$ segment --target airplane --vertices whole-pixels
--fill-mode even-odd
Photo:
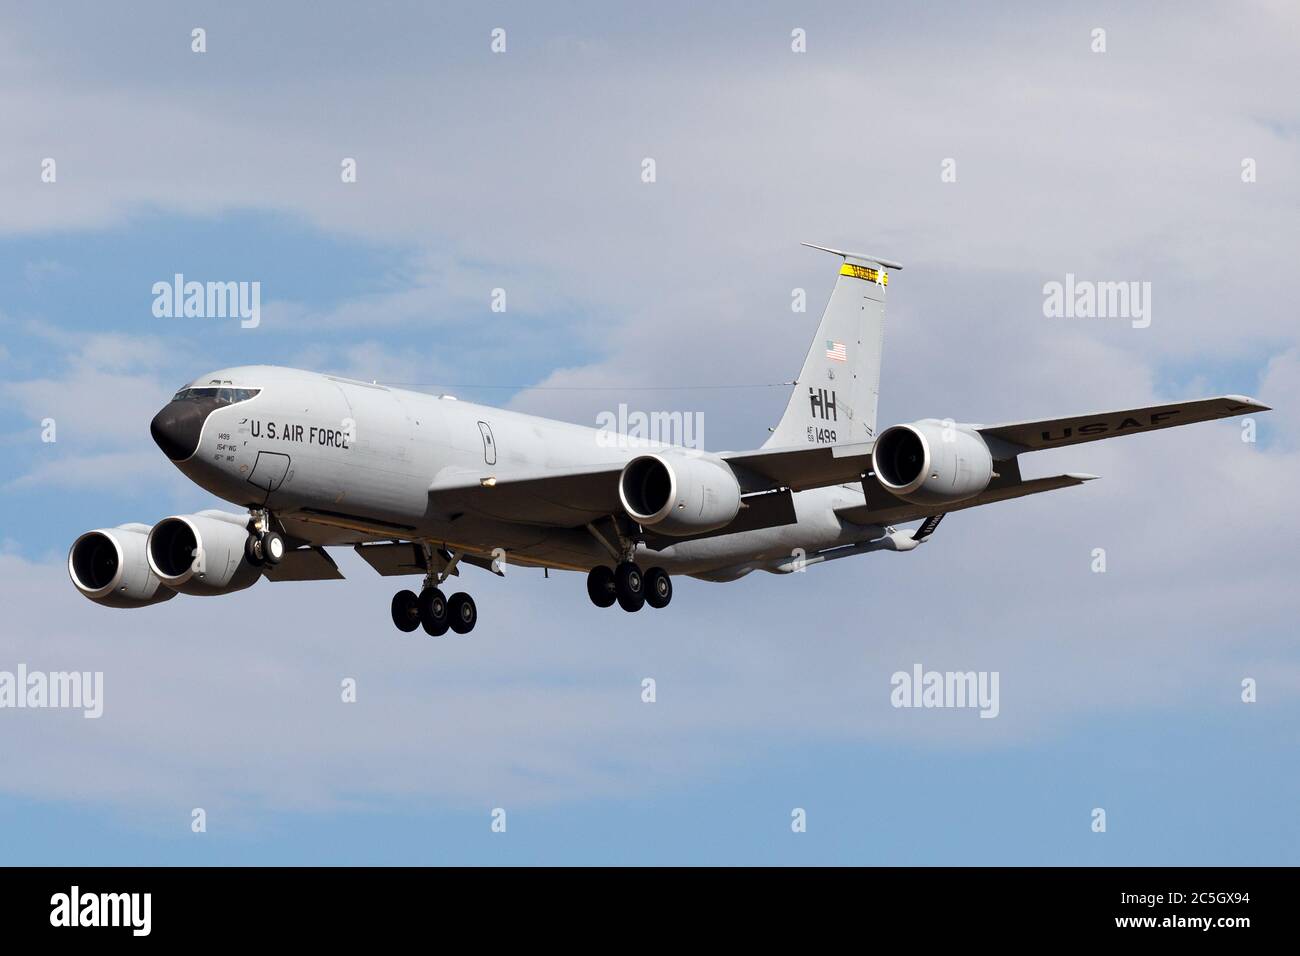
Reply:
[[[78,591],[97,604],[120,608],[155,605],[179,595],[216,595],[240,590],[258,582],[342,579],[328,547],[350,546],[381,576],[422,575],[421,590],[402,589],[391,599],[391,619],[399,631],[468,634],[478,621],[475,600],[462,590],[447,596],[442,587],[466,565],[504,576],[506,565],[586,572],[588,597],[597,607],[664,608],[673,598],[672,574],[725,583],[757,570],[783,575],[831,560],[879,551],[908,552],[929,541],[948,513],[1084,483],[1097,477],[1083,472],[1024,479],[1018,456],[1035,451],[1269,410],[1251,398],[1235,395],[1115,411],[988,425],[928,418],[876,430],[887,285],[902,266],[885,258],[804,243],[842,259],[832,292],[780,420],[760,449],[713,453],[666,443],[610,437],[610,432],[430,394],[283,367],[256,365],[211,371],[181,388],[151,421],[151,435],[166,457],[194,483],[246,512],[207,511],[86,532],[69,549],[68,572]]]

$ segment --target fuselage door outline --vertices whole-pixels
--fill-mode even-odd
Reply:
[[[277,491],[285,480],[288,473],[291,460],[289,455],[275,452],[259,451],[253,467],[246,481],[270,493]]]
[[[497,449],[493,434],[490,426],[487,422],[479,421],[478,426],[482,436],[485,463],[488,465],[495,465],[497,461]]]

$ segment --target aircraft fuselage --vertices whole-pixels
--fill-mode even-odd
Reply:
[[[453,399],[281,367],[253,366],[216,371],[193,382],[193,389],[227,388],[235,401],[214,405],[190,431],[196,441],[191,454],[183,435],[169,455],[188,478],[229,503],[273,511],[291,534],[317,546],[392,539],[426,540],[476,553],[507,552],[509,561],[582,570],[610,561],[610,555],[586,529],[569,530],[497,520],[484,513],[443,514],[430,505],[430,484],[447,471],[495,476],[556,471],[626,461],[662,444],[628,440],[596,429]],[[862,504],[862,491],[855,486],[834,486],[794,494],[797,524],[681,542],[640,560],[676,572],[726,578],[787,563],[798,548],[806,553],[880,537],[880,527],[858,527],[836,518],[834,508]]]

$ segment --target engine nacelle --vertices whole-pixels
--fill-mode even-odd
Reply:
[[[206,511],[198,514],[168,517],[157,523],[148,533],[147,552],[149,567],[167,587],[185,594],[214,595],[248,588],[259,579],[262,570],[248,562],[245,550],[248,539],[247,516],[215,511]]]
[[[721,459],[678,452],[663,452],[643,455],[633,459],[624,467],[619,480],[619,496],[626,513],[640,524],[666,535],[684,536],[722,528],[731,522],[739,511],[741,500],[740,486],[733,471]]]
[[[993,465],[990,450],[980,434],[970,425],[928,419],[909,424],[892,426],[876,437],[872,453],[873,473],[882,486],[898,497],[914,503],[940,505],[973,497],[986,489],[993,477]]]
[[[87,532],[78,537],[69,550],[68,567],[70,578],[80,593],[97,604],[120,608],[142,607],[163,602],[175,597],[175,591],[163,586],[148,564],[146,550],[148,526],[141,524],[127,524],[111,529],[100,529]]]

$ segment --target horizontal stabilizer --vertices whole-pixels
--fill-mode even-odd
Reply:
[[[951,512],[1081,484],[1099,477],[1092,474],[1070,473],[1056,476],[1034,479],[987,489],[979,495],[963,501],[931,507],[909,503],[897,498],[885,506],[864,505],[835,510],[838,517],[857,525],[891,525],[919,519],[935,517]]]
[[[884,267],[901,271],[903,267],[900,263],[870,254],[864,253],[857,253],[838,249],[807,242],[802,242],[803,246],[841,256],[847,260],[853,260],[864,263],[876,263]]]
[[[1267,406],[1245,396],[1229,395],[1202,400],[1052,419],[1020,422],[978,427],[978,431],[989,443],[996,459],[1009,458],[1021,452],[1068,445],[1269,410]],[[1006,443],[1012,448],[1000,448],[998,442]]]

